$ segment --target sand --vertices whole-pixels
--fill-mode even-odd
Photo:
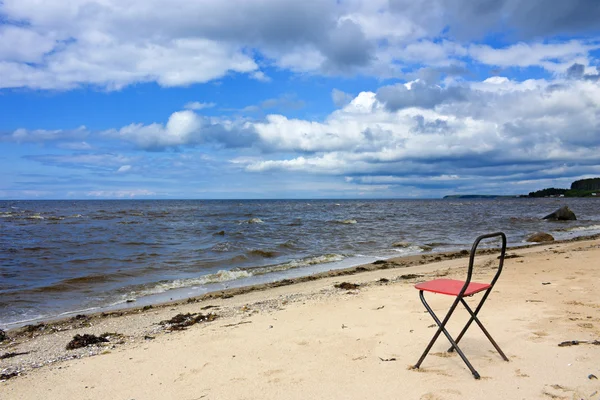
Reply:
[[[242,294],[130,312],[125,315],[83,318],[25,333],[9,332],[13,340],[0,344],[0,355],[10,351],[30,353],[0,360],[0,373],[21,371],[19,375],[0,384],[0,399],[312,399],[599,399],[600,391],[600,346],[592,343],[600,337],[600,239],[509,250],[505,268],[479,317],[511,361],[505,363],[474,324],[462,341],[460,346],[483,378],[476,381],[456,353],[447,353],[448,341],[441,336],[419,370],[411,370],[436,329],[413,286],[418,282],[439,277],[462,279],[468,259],[430,256],[426,264],[362,272],[354,275],[331,277]],[[213,322],[200,322],[182,331],[170,331],[158,322],[186,312],[219,315]],[[115,332],[123,336],[109,336],[110,343],[66,351],[65,347],[75,334]],[[479,256],[474,281],[485,281],[493,276],[497,253]],[[443,315],[453,299],[447,295],[428,295],[432,307]],[[448,330],[455,335],[469,316],[460,308],[452,319]],[[343,282],[360,284],[357,289],[345,290],[333,287]],[[561,341],[583,341],[578,345],[559,347]],[[408,279],[400,277],[407,274],[423,275]],[[468,301],[477,302],[478,295]]]

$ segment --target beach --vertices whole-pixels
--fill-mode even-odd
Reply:
[[[439,338],[419,370],[411,369],[435,331],[435,324],[419,300],[415,283],[439,277],[463,279],[469,259],[459,254],[417,256],[380,263],[376,269],[356,268],[345,274],[276,285],[230,294],[223,292],[197,299],[127,311],[78,317],[7,332],[11,339],[0,344],[0,353],[28,353],[0,360],[3,375],[19,374],[0,383],[1,399],[301,399],[310,398],[333,399],[395,398],[416,399],[573,399],[597,399],[600,395],[599,347],[593,343],[600,337],[600,304],[597,295],[599,277],[600,239],[555,243],[509,250],[503,272],[479,317],[511,361],[505,363],[474,324],[461,342],[461,347],[482,378],[476,381],[457,354],[445,352],[449,346],[445,337]],[[498,253],[490,251],[477,257],[474,282],[492,278]],[[76,334],[105,334],[108,342],[68,351],[64,348]],[[174,330],[175,325],[160,323],[182,313],[202,314],[206,318],[182,330]],[[442,316],[453,299],[443,295],[429,295],[430,305]],[[449,323],[449,331],[455,336],[469,316],[459,308]],[[346,282],[359,287],[343,289],[334,286]],[[578,345],[557,346],[575,340]],[[469,303],[477,302],[477,294]]]

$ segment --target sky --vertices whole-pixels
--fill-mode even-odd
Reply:
[[[127,0],[0,0],[0,199],[228,199],[317,198],[437,198],[451,194],[522,194],[548,187],[568,187],[573,180],[600,176],[600,0]]]

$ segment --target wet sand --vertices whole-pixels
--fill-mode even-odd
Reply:
[[[600,298],[597,294],[600,280],[600,238],[509,249],[503,273],[479,316],[511,361],[505,363],[474,324],[460,345],[483,379],[475,380],[456,353],[447,353],[448,341],[441,336],[419,370],[410,370],[435,331],[434,322],[420,303],[414,283],[439,277],[463,279],[468,259],[459,253],[416,256],[288,281],[210,294],[197,299],[143,309],[86,316],[9,331],[9,339],[0,345],[0,357],[12,353],[28,353],[0,359],[0,374],[17,376],[0,383],[0,399],[281,399],[331,398],[486,399],[588,399],[600,397],[600,365],[600,346],[593,343],[600,338]],[[498,253],[491,251],[478,257],[474,282],[492,278]],[[64,349],[76,334],[104,334],[109,342],[73,350]],[[162,321],[190,312],[200,321],[182,330]],[[447,296],[430,294],[431,305],[443,315],[453,299]],[[448,329],[456,335],[469,316],[459,308]],[[354,289],[341,289],[334,286],[344,282],[360,285]],[[579,345],[557,346],[561,342],[579,340]],[[204,321],[200,316],[214,315]]]

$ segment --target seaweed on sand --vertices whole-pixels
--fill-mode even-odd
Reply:
[[[217,314],[211,313],[206,314],[198,313],[194,314],[190,313],[184,314],[181,313],[176,315],[171,319],[159,322],[162,325],[167,325],[167,328],[171,330],[183,330],[192,325],[202,322],[208,322],[213,321],[218,318]]]

